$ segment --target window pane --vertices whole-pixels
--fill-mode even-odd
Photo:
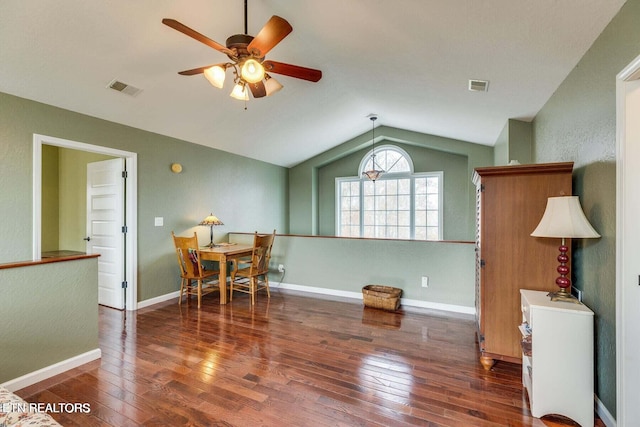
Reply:
[[[393,226],[397,226],[398,222],[398,217],[397,212],[393,211],[387,211],[386,214],[386,221],[387,225]]]
[[[351,182],[346,182],[342,181],[344,182],[340,182],[340,190],[339,190],[342,196],[348,196],[351,194],[350,187]]]
[[[365,196],[364,199],[364,209],[367,210],[373,210],[374,208],[374,197],[372,196]]]
[[[437,194],[436,195],[432,195],[430,193],[427,197],[427,209],[438,209],[438,204],[439,198]]]
[[[359,211],[355,212],[351,212],[349,221],[351,225],[359,225],[360,221],[360,215]]]
[[[408,211],[399,211],[398,214],[398,224],[401,226],[410,226],[410,212]]]
[[[415,230],[415,239],[418,240],[426,240],[427,238],[427,231],[426,227],[416,227]]]
[[[351,210],[355,210],[359,211],[360,207],[360,199],[356,197],[352,197],[351,199],[350,197],[350,203],[349,207]]]
[[[374,185],[372,181],[368,181],[368,180],[364,182],[364,195],[366,196],[373,195],[374,193]]]
[[[427,191],[426,178],[416,178],[415,181],[415,191],[416,195],[421,194],[426,194]]]
[[[398,209],[401,210],[407,210],[407,211],[411,209],[411,199],[409,195],[404,195],[406,196],[402,196],[398,197]]]
[[[387,209],[390,210],[396,210],[398,207],[398,197],[394,195],[395,196],[387,196]]]
[[[406,179],[401,179],[399,180],[398,181],[398,193],[401,194],[410,194],[411,190],[410,189],[410,180]]]
[[[439,178],[435,177],[429,177],[431,178],[427,178],[427,191],[430,193],[437,193],[439,192],[439,188],[438,181],[439,183]]]
[[[427,239],[430,240],[438,240],[439,238],[438,228],[436,227],[428,227],[427,230]]]
[[[437,227],[439,224],[439,215],[438,211],[428,211],[427,214],[427,225],[434,227]]]
[[[427,211],[422,210],[420,211],[416,210],[415,213],[415,224],[416,228],[419,226],[426,226],[427,224]]]
[[[415,198],[415,209],[426,210],[427,208],[427,196],[425,195],[416,195]]]
[[[398,234],[397,238],[402,239],[410,239],[410,227],[398,227]]]

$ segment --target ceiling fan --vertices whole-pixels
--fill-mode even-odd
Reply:
[[[271,95],[281,89],[282,85],[267,73],[274,73],[309,81],[316,82],[322,78],[322,72],[318,70],[265,59],[266,54],[290,33],[293,29],[286,20],[276,15],[272,16],[255,37],[248,35],[247,24],[247,0],[244,1],[244,34],[231,35],[226,41],[226,47],[175,20],[166,18],[162,20],[162,23],[218,51],[227,55],[231,62],[210,65],[179,72],[178,74],[187,76],[203,74],[212,85],[218,88],[223,88],[227,68],[233,70],[235,86],[230,96],[242,100],[249,100],[248,88],[255,99]]]

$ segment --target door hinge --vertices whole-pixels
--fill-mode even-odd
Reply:
[[[485,186],[486,185],[482,184],[480,186],[480,191],[483,192],[485,191]]]
[[[123,281],[121,285],[122,287],[122,289],[127,289],[128,286],[127,281]]]
[[[122,226],[122,233],[126,233],[125,234],[128,232],[128,228],[125,224],[125,226]]]
[[[480,261],[480,265],[481,267],[485,267],[485,263],[486,264],[484,259],[481,259]]]
[[[125,169],[125,171],[122,171],[122,178],[126,178],[124,179],[128,178],[128,173]]]

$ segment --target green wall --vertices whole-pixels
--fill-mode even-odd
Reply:
[[[226,224],[215,229],[217,240],[225,239],[228,231],[247,231],[276,229],[280,232],[288,233],[288,194],[287,169],[281,167],[65,110],[9,95],[0,93],[0,189],[0,234],[3,238],[0,247],[0,263],[32,259],[32,149],[34,133],[138,153],[138,300],[141,301],[179,290],[179,283],[170,232],[185,233],[197,231],[202,241],[208,241],[208,229],[196,225],[212,211]],[[183,164],[183,173],[175,174],[170,171],[170,165],[175,162]],[[154,227],[154,217],[164,217],[164,227]]]
[[[615,417],[616,405],[616,332],[615,281],[616,177],[615,164],[616,142],[616,75],[640,53],[640,0],[629,0],[607,27],[535,118],[534,123],[534,154],[536,162],[559,161],[574,161],[574,194],[579,195],[586,216],[597,231],[603,236],[599,239],[578,241],[573,243],[573,273],[575,286],[584,291],[584,301],[595,313],[596,349],[596,394]]]
[[[521,164],[528,164],[533,163],[532,158],[532,123],[513,119],[509,119],[505,125],[494,146],[494,165],[499,166],[503,166],[508,164],[513,160],[517,161]]]
[[[0,358],[0,384],[79,355],[99,348],[98,335],[98,309],[97,258],[36,265],[16,268],[0,269],[0,341],[1,345]]]
[[[322,289],[326,293],[347,292],[361,296],[362,286],[369,284],[379,284],[396,287],[403,290],[402,298],[410,299],[414,305],[422,306],[446,305],[473,310],[475,303],[475,247],[474,243],[345,238],[337,238],[317,236],[287,236],[277,235],[272,250],[270,282],[276,288],[279,283]],[[253,236],[249,234],[230,234],[230,241],[241,243],[253,243]],[[429,276],[429,287],[424,289],[421,285],[421,276]],[[279,264],[285,265],[285,275],[275,272]]]
[[[322,185],[320,175],[322,169],[335,162],[339,162],[337,168],[343,169],[342,158],[353,156],[351,161],[361,158],[370,143],[370,134],[367,132],[289,169],[289,216],[290,232],[295,234],[318,235],[321,229],[326,229],[331,219],[327,217],[333,208],[322,206],[322,200],[326,201],[330,198],[327,187],[332,172],[325,172],[332,168],[327,168],[323,174],[324,190],[320,193]],[[473,171],[476,167],[493,165],[493,148],[476,144],[384,126],[376,128],[377,139],[390,143],[401,145],[407,151],[413,152],[417,148],[461,156],[467,159],[465,176],[445,174],[445,184],[449,179],[457,183],[458,188],[454,190],[458,195],[462,194],[466,199],[465,206],[455,213],[455,217],[446,220],[445,227],[455,234],[455,239],[466,240],[475,240],[475,189],[471,182]],[[422,153],[417,158],[426,158]],[[449,190],[445,189],[445,195],[450,194]],[[350,176],[355,173],[350,171]]]
[[[83,239],[86,235],[86,167],[88,163],[110,159],[110,156],[47,145],[42,145],[42,251],[69,250],[85,252],[86,245]]]
[[[51,146],[43,146],[42,151],[42,173],[41,177],[42,185],[41,189],[42,194],[41,203],[42,214],[41,219],[41,248],[42,252],[53,251],[59,250],[59,166],[59,148]]]

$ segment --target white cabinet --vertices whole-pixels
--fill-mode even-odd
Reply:
[[[520,329],[523,340],[523,356],[522,373],[523,383],[527,391],[532,415],[537,418],[550,414],[559,414],[570,418],[584,427],[594,426],[594,408],[593,313],[586,305],[567,302],[551,302],[545,291],[521,290],[522,323]]]

